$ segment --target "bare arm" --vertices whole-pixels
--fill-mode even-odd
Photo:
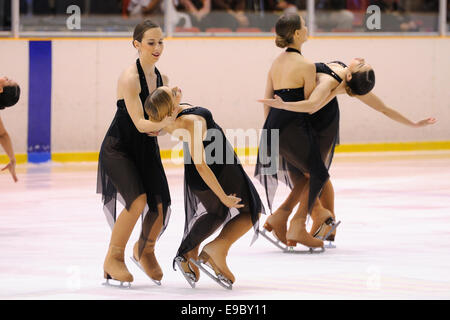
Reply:
[[[436,119],[432,118],[428,118],[417,122],[413,122],[395,110],[387,106],[381,99],[371,92],[370,93],[362,96],[356,96],[359,100],[377,111],[382,113],[386,116],[395,121],[412,127],[420,127],[436,123]]]
[[[263,99],[258,101],[269,105],[272,107],[289,111],[298,112],[308,113],[312,113],[317,111],[325,105],[325,103],[330,97],[332,95],[331,82],[323,81],[318,84],[312,92],[309,98],[305,100],[293,102],[284,102],[281,98],[277,96],[273,99]]]
[[[185,8],[188,12],[192,13],[196,13],[198,11],[197,9],[194,5],[190,0],[180,0],[180,2]]]
[[[164,127],[167,126],[169,119],[158,122],[153,122],[145,119],[144,114],[142,103],[139,96],[140,90],[138,83],[131,77],[123,76],[119,81],[119,86],[122,86],[124,91],[124,98],[127,110],[135,126],[139,132],[143,133],[154,132],[158,131]]]
[[[161,129],[157,131],[146,132],[148,136],[153,137],[155,137],[161,135],[163,131],[163,129]],[[166,86],[168,86],[169,82],[169,79],[167,75],[163,74],[161,76],[163,85]]]
[[[15,156],[11,140],[9,135],[5,128],[1,119],[0,117],[0,143],[3,148],[5,151],[10,161],[6,166],[2,168],[2,171],[7,170],[9,170],[11,174],[14,181],[16,182],[18,181],[15,170],[16,162]]]
[[[312,93],[316,86],[316,69],[315,64],[312,63],[308,64],[304,67],[304,82],[305,80],[304,87],[304,91],[305,99],[308,99]]]
[[[267,78],[266,84],[265,95],[264,94],[265,99],[272,99],[274,93],[273,84],[270,72],[269,71]],[[266,119],[269,113],[270,109],[270,105],[266,104],[264,104],[264,119]]]
[[[203,7],[198,11],[203,15],[204,15],[208,14],[211,10],[211,0],[204,0],[203,3]]]
[[[216,177],[208,165],[205,160],[205,154],[203,144],[203,137],[206,131],[206,129],[201,121],[189,121],[186,121],[185,128],[189,131],[189,136],[187,140],[192,160],[199,174],[203,180],[219,199],[222,203],[228,207],[233,207],[240,208],[244,206],[241,204],[237,204],[242,200],[232,195],[228,196],[224,191]]]

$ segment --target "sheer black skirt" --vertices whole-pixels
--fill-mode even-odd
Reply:
[[[139,254],[141,254],[150,231],[158,215],[163,213],[163,228],[159,236],[163,233],[169,221],[171,200],[167,180],[161,160],[159,146],[156,138],[139,132],[135,127],[131,119],[126,111],[118,109],[111,125],[105,137],[101,146],[99,158],[97,184],[97,193],[101,193],[104,206],[104,212],[112,229],[117,217],[117,199],[128,211],[136,198],[145,193],[147,199],[146,209],[142,212],[142,218],[141,245]]]
[[[242,199],[240,203],[245,206],[241,208],[229,208],[225,206],[215,194],[206,184],[201,177],[191,159],[187,146],[184,147],[185,161],[185,178],[184,182],[185,206],[185,226],[183,238],[176,256],[182,256],[199,245],[207,238],[222,226],[226,224],[233,218],[241,214],[249,214],[252,220],[253,228],[255,233],[251,243],[256,240],[259,230],[259,217],[261,213],[266,213],[261,200],[253,184],[241,165],[239,160],[232,147],[226,139],[221,128],[215,128],[221,132],[222,138],[225,142],[222,160],[218,163],[208,164],[224,191],[228,195],[233,194]],[[209,143],[204,143],[206,149]]]
[[[312,115],[304,114],[299,114],[292,116],[290,121],[285,121],[279,130],[272,125],[278,121],[269,117],[276,117],[281,113],[275,112],[269,114],[264,125],[258,153],[258,158],[255,170],[255,176],[265,188],[269,208],[272,212],[273,203],[279,180],[292,189],[294,185],[294,177],[300,177],[306,173],[310,175],[308,207],[309,213],[315,200],[320,193],[329,176],[328,170],[331,164],[335,147],[338,142],[339,122],[339,111],[336,97],[317,113]],[[274,130],[278,131],[278,135],[271,134]],[[279,140],[274,143],[273,139]]]

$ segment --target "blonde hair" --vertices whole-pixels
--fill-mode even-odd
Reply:
[[[160,122],[166,117],[172,114],[174,109],[174,106],[172,98],[163,88],[159,87],[149,95],[145,102],[144,109],[148,116],[150,120],[156,122]]]

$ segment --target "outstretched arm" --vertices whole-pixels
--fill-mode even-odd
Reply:
[[[434,124],[437,120],[434,118],[427,118],[417,122],[413,122],[395,110],[387,106],[381,99],[371,92],[367,94],[362,96],[356,96],[359,100],[377,111],[382,113],[386,116],[395,121],[412,127],[422,127],[428,125]]]
[[[10,160],[8,164],[4,167],[0,171],[9,170],[14,181],[15,182],[19,181],[18,180],[16,174],[15,168],[16,164],[16,161],[12,144],[10,137],[4,126],[2,121],[0,117],[0,145],[2,146]]]
[[[203,145],[203,137],[206,131],[206,130],[200,121],[187,121],[185,126],[189,133],[187,141],[192,160],[199,174],[203,180],[219,199],[222,203],[228,207],[242,208],[245,205],[239,204],[241,199],[236,197],[236,195],[227,195],[220,184],[213,172],[205,161],[205,151]]]

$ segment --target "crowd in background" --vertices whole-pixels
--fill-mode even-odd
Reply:
[[[212,30],[221,31],[256,31],[271,32],[278,17],[283,13],[296,12],[306,17],[306,0],[171,0],[166,6],[163,0],[104,0],[100,1],[82,0],[20,0],[20,13],[25,16],[48,15],[65,15],[68,6],[73,5],[79,6],[82,14],[93,18],[100,15],[115,15],[120,16],[124,19],[131,18],[149,18],[162,25],[164,24],[164,13],[168,10],[172,10],[173,15],[176,19],[174,23],[175,31],[184,31],[191,32]],[[367,6],[376,5],[380,8],[382,20],[381,31],[387,32],[424,31],[437,31],[439,4],[438,0],[315,0],[315,31],[322,32],[367,31],[365,23]],[[0,0],[0,24],[3,30],[9,30],[11,26],[11,0]],[[447,20],[450,20],[450,0],[448,0]]]

